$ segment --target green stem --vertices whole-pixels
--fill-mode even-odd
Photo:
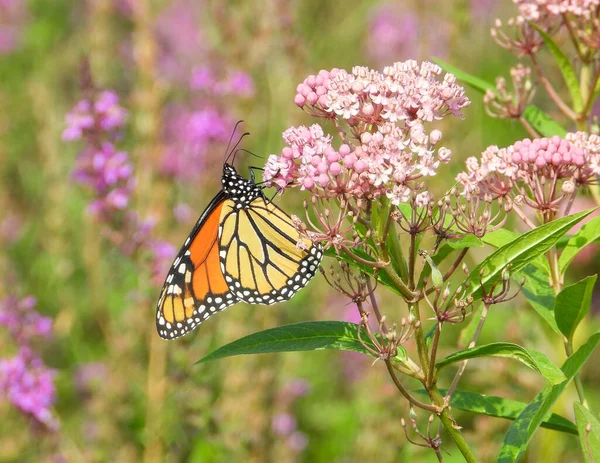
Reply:
[[[416,295],[404,282],[396,272],[391,262],[389,262],[381,268],[386,272],[398,290],[402,295],[405,300],[410,301],[414,299]]]
[[[562,288],[562,278],[559,267],[558,258],[558,254],[555,247],[548,252],[548,260],[550,268],[550,277],[552,288],[554,289],[555,295],[558,295]],[[576,374],[573,379],[577,392],[579,398],[581,403],[584,407],[589,408],[585,395],[583,384],[579,375],[580,374]],[[565,352],[568,358],[573,354],[572,340],[565,338],[564,339]]]
[[[417,407],[435,413],[439,413],[441,409],[435,406],[427,404],[418,400],[408,392],[400,382],[394,371],[392,364],[389,358],[385,360],[386,366],[391,377],[394,383],[403,396],[412,404]]]
[[[422,370],[428,374],[429,370],[429,354],[425,339],[424,332],[420,317],[419,304],[414,302],[409,304],[409,315],[412,321],[414,327],[414,335],[417,349]],[[429,384],[429,378],[425,378],[425,384]]]
[[[432,399],[433,403],[444,408],[438,416],[448,433],[465,459],[469,463],[477,463],[477,459],[463,436],[459,426],[456,423],[452,416],[448,407],[447,407],[443,397],[435,385],[428,389],[430,398]]]
[[[427,375],[427,383],[426,385],[428,388],[432,386],[434,380],[435,374],[434,367],[435,369],[435,364],[437,353],[437,349],[442,327],[442,325],[439,321],[436,326],[436,331],[435,329],[434,337],[431,344],[431,354],[429,362],[429,369]]]
[[[583,386],[580,376],[578,374],[574,376],[573,381],[575,385],[577,392],[580,401],[583,406],[589,409],[589,406],[585,396],[585,392]],[[572,341],[565,338],[565,351],[568,357],[569,357],[573,354],[573,350]]]
[[[590,64],[583,64],[580,73],[580,91],[584,107],[576,123],[578,130],[582,131],[586,131],[587,127],[588,111],[591,110],[591,105],[588,104],[593,97],[594,89],[592,86],[592,70]]]

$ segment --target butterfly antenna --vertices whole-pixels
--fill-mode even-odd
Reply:
[[[231,150],[228,155],[225,162],[227,163],[233,154],[235,161],[235,154],[238,147],[242,141],[244,137],[250,135],[250,133],[248,132],[246,132],[242,134],[239,139],[235,145]]]
[[[238,126],[242,123],[243,123],[243,120],[238,120],[235,125],[233,130],[230,136],[225,153],[230,153],[229,149],[232,141],[233,137],[237,131]]]

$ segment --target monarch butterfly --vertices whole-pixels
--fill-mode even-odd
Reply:
[[[254,178],[247,179],[237,173],[233,166],[225,161],[221,180],[222,190],[214,197],[200,217],[175,259],[161,291],[157,306],[156,323],[158,334],[164,339],[174,339],[188,333],[212,315],[238,302],[269,305],[289,299],[300,289],[304,287],[315,274],[322,257],[322,247],[301,236],[293,225],[291,217],[266,198],[261,187],[254,182]]]

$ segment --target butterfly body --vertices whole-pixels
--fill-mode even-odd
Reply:
[[[157,331],[163,339],[173,339],[186,334],[212,315],[238,302],[268,305],[289,299],[314,276],[322,256],[321,247],[300,236],[288,215],[266,198],[261,188],[251,179],[247,179],[237,173],[233,167],[226,163],[223,170],[222,189],[213,199],[203,213],[175,259],[160,294],[157,309]]]

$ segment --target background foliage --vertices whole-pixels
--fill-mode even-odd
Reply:
[[[194,365],[196,361],[218,346],[261,329],[307,320],[353,320],[355,310],[331,291],[319,277],[291,301],[272,307],[237,306],[210,320],[189,337],[170,343],[159,340],[154,327],[155,303],[165,266],[143,252],[125,255],[86,210],[92,194],[73,181],[72,173],[80,146],[61,140],[65,114],[81,96],[81,61],[88,56],[96,87],[116,90],[130,115],[119,146],[129,153],[137,179],[130,205],[143,219],[154,218],[153,236],[178,246],[216,190],[223,153],[234,120],[243,119],[251,134],[245,147],[263,158],[282,149],[281,131],[310,120],[292,103],[298,81],[322,68],[349,68],[358,64],[378,67],[401,60],[439,57],[491,82],[513,64],[513,58],[490,40],[488,30],[494,19],[515,14],[511,1],[483,1],[337,2],[274,0],[233,2],[169,0],[3,1],[0,5],[0,173],[0,297],[37,297],[36,310],[53,321],[52,336],[37,340],[35,347],[47,366],[55,371],[56,398],[50,411],[59,425],[52,429],[15,409],[9,400],[0,401],[0,461],[374,461],[433,461],[435,455],[408,444],[398,420],[409,413],[379,364],[355,353],[324,352],[243,356]],[[440,191],[462,170],[462,160],[492,144],[507,145],[527,135],[519,124],[486,117],[479,93],[468,91],[473,102],[462,121],[445,122],[444,142],[454,152],[454,160],[440,175]],[[501,339],[543,351],[559,366],[564,358],[561,345],[550,344],[536,315],[520,298],[491,310],[480,343]],[[472,362],[463,387],[528,403],[543,386],[543,379],[517,362],[490,357]],[[510,421],[463,414],[455,412],[482,461],[494,459]],[[578,437],[541,428],[530,445],[526,461],[576,461],[580,458]],[[189,82],[203,68],[224,81],[237,70],[251,76],[251,85],[228,93]],[[593,409],[600,406],[598,370],[588,366],[581,374]],[[574,389],[568,388],[553,410],[573,420]],[[581,276],[593,273],[598,263],[593,248],[577,264]],[[598,327],[597,305],[577,333],[583,340]],[[0,335],[1,356],[8,357],[18,349],[4,329]],[[287,210],[300,213],[301,200],[288,194],[280,200]],[[442,348],[444,356],[454,350],[461,336],[460,325]],[[206,133],[215,123],[226,127],[227,137]],[[170,168],[180,162],[192,162],[187,172]],[[246,156],[239,163],[260,165],[263,161]],[[592,207],[582,199],[573,212]],[[457,451],[445,461],[462,461]],[[184,158],[192,145],[199,154]],[[551,108],[543,100],[535,101],[541,109]]]

